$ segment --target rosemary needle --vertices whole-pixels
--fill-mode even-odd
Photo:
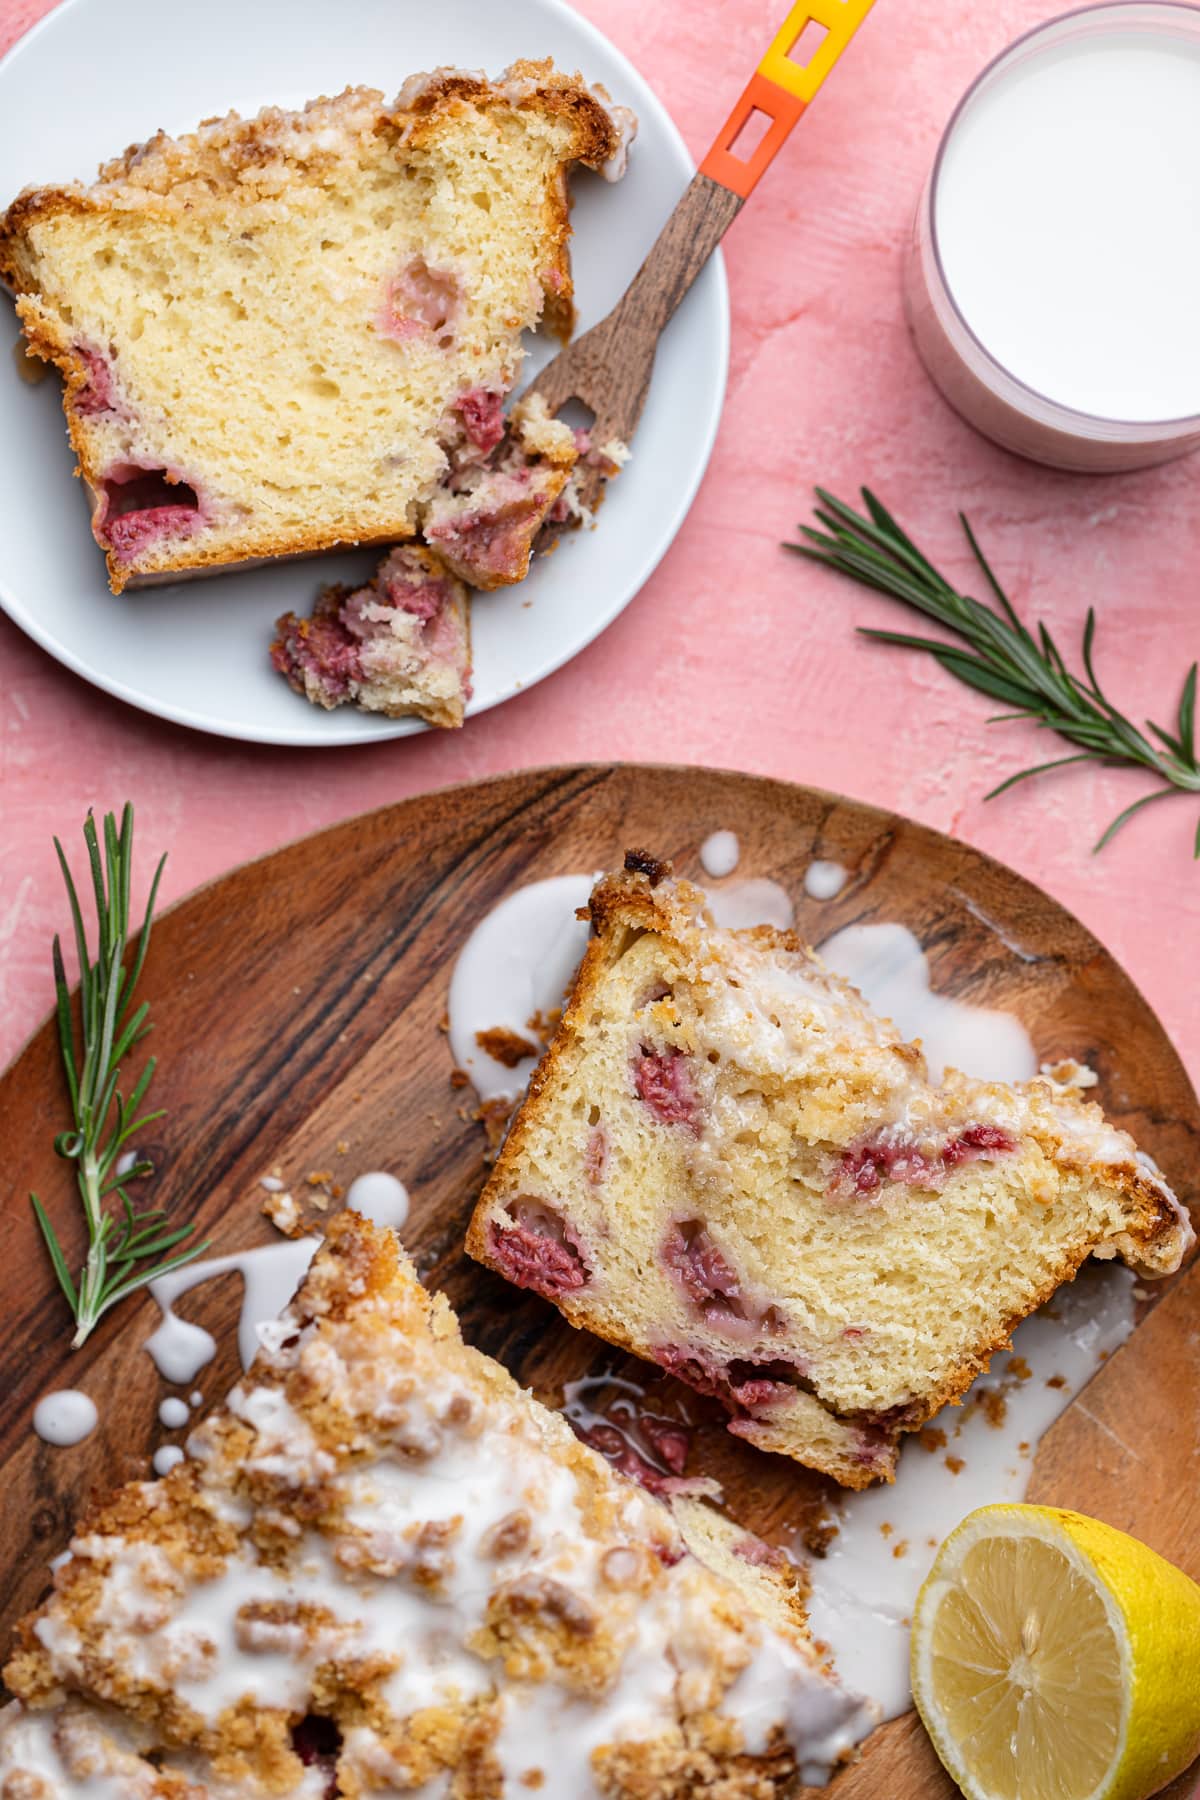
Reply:
[[[959,593],[942,577],[870,491],[863,488],[864,515],[819,487],[815,516],[822,530],[800,525],[803,542],[784,546],[897,600],[932,619],[954,636],[950,640],[860,627],[870,639],[930,654],[949,674],[1007,707],[989,723],[1028,718],[1078,748],[1074,753],[1025,768],[1008,777],[985,797],[990,799],[1028,778],[1081,761],[1140,768],[1155,774],[1161,784],[1122,810],[1093,847],[1098,852],[1139,809],[1177,793],[1200,793],[1200,772],[1195,737],[1197,666],[1193,663],[1184,682],[1173,733],[1147,720],[1143,731],[1114,706],[1100,687],[1093,660],[1096,623],[1094,610],[1089,607],[1081,647],[1082,674],[1071,672],[1044,623],[1036,626],[1036,638],[1022,623],[984,555],[964,514],[958,518],[996,605]],[[1193,851],[1200,858],[1200,823]]]
[[[103,819],[103,848],[90,810],[84,827],[97,919],[97,947],[94,960],[89,950],[79,896],[61,842],[54,842],[69,901],[80,973],[80,1020],[77,1040],[60,938],[55,935],[52,952],[59,1044],[73,1123],[53,1140],[56,1153],[74,1164],[88,1234],[89,1254],[74,1280],[52,1224],[36,1193],[31,1200],[53,1267],[76,1322],[73,1347],[82,1345],[106,1310],[153,1279],[191,1260],[209,1246],[205,1242],[171,1255],[195,1227],[169,1228],[162,1209],[136,1211],[126,1185],[154,1172],[145,1158],[121,1167],[130,1140],[165,1113],[141,1111],[156,1065],[151,1056],[126,1098],[119,1086],[123,1062],[150,1030],[146,1001],[133,1008],[133,996],[149,947],[153,909],[166,856],[157,865],[132,965],[124,967],[129,935],[134,810],[126,804],[119,832],[112,813]]]

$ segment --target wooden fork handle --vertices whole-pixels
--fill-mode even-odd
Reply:
[[[700,171],[692,179],[617,308],[622,330],[642,333],[657,338],[696,279],[744,203],[742,198]]]

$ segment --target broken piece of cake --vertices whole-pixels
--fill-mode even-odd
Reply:
[[[460,728],[472,689],[468,601],[465,588],[430,550],[410,543],[391,550],[368,585],[353,590],[339,585],[323,589],[309,618],[289,612],[277,621],[271,661],[297,693],[327,710],[348,703],[395,718],[415,714],[434,726]]]
[[[367,87],[243,121],[234,113],[177,140],[162,134],[104,166],[95,184],[26,190],[0,219],[0,278],[14,290],[29,350],[62,371],[67,424],[114,589],[342,545],[404,542],[426,521],[450,566],[483,587],[521,578],[518,523],[530,501],[506,480],[465,475],[504,435],[503,404],[522,362],[521,333],[544,318],[562,334],[572,320],[567,173],[579,161],[613,178],[621,172],[635,121],[603,92],[545,62],[517,62],[499,80],[448,69],[410,79],[392,105]]]
[[[782,1800],[799,1779],[821,1782],[871,1725],[873,1713],[829,1676],[807,1639],[790,1590],[772,1570],[728,1554],[723,1576],[704,1564],[742,1535],[712,1510],[682,1526],[660,1502],[620,1477],[490,1359],[464,1345],[447,1302],[423,1291],[391,1232],[340,1214],[291,1307],[260,1335],[264,1348],[225,1406],[191,1434],[187,1459],[159,1482],[134,1483],[91,1511],[55,1569],[53,1593],[24,1624],[5,1678],[18,1701],[0,1713],[0,1796],[31,1800],[88,1795],[171,1800],[394,1794],[509,1800],[537,1791],[546,1800]]]
[[[594,931],[557,1033],[532,1080],[474,1214],[466,1245],[475,1258],[553,1301],[569,1321],[662,1366],[728,1408],[732,1433],[860,1488],[893,1475],[900,1438],[964,1392],[1018,1323],[1071,1278],[1087,1256],[1120,1257],[1147,1277],[1173,1273],[1194,1239],[1186,1215],[1152,1163],[1093,1106],[1041,1079],[1016,1088],[948,1072],[941,1087],[929,1082],[924,1057],[790,931],[716,929],[699,892],[639,853],[621,875],[600,881],[590,901]]]

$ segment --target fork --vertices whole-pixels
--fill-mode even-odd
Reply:
[[[800,0],[791,10],[624,296],[606,317],[565,348],[538,374],[525,393],[540,395],[553,415],[574,399],[595,415],[589,438],[599,448],[614,438],[629,443],[645,405],[659,338],[704,265],[862,23],[874,0]],[[593,464],[579,482],[583,504],[594,505],[604,480],[604,472]],[[738,154],[738,142],[745,132],[761,134],[745,154]]]

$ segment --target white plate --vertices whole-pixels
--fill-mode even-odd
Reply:
[[[247,114],[268,103],[291,104],[359,82],[393,93],[409,73],[447,63],[498,71],[517,57],[550,55],[634,108],[641,124],[627,176],[615,187],[582,170],[575,181],[573,258],[582,328],[606,314],[628,283],[693,172],[683,141],[650,87],[601,34],[560,0],[218,0],[163,9],[162,0],[68,0],[16,45],[0,67],[0,207],[25,184],[91,177],[99,160],[163,127],[176,133],[232,106]],[[55,379],[31,387],[20,381],[7,352],[18,336],[12,308],[0,297],[0,606],[60,662],[110,693],[159,716],[221,735],[296,746],[354,743],[425,729],[413,720],[389,721],[344,708],[326,715],[294,695],[271,669],[267,654],[273,620],[287,608],[306,611],[321,584],[365,576],[379,553],[358,552],[112,597],[72,470]],[[573,534],[519,586],[477,598],[473,609],[476,714],[549,675],[596,637],[631,600],[663,556],[686,514],[709,458],[723,398],[728,354],[728,293],[719,255],[698,281],[660,345],[653,385],[628,469],[612,484],[597,530]],[[554,347],[539,344],[525,371],[532,374]]]

